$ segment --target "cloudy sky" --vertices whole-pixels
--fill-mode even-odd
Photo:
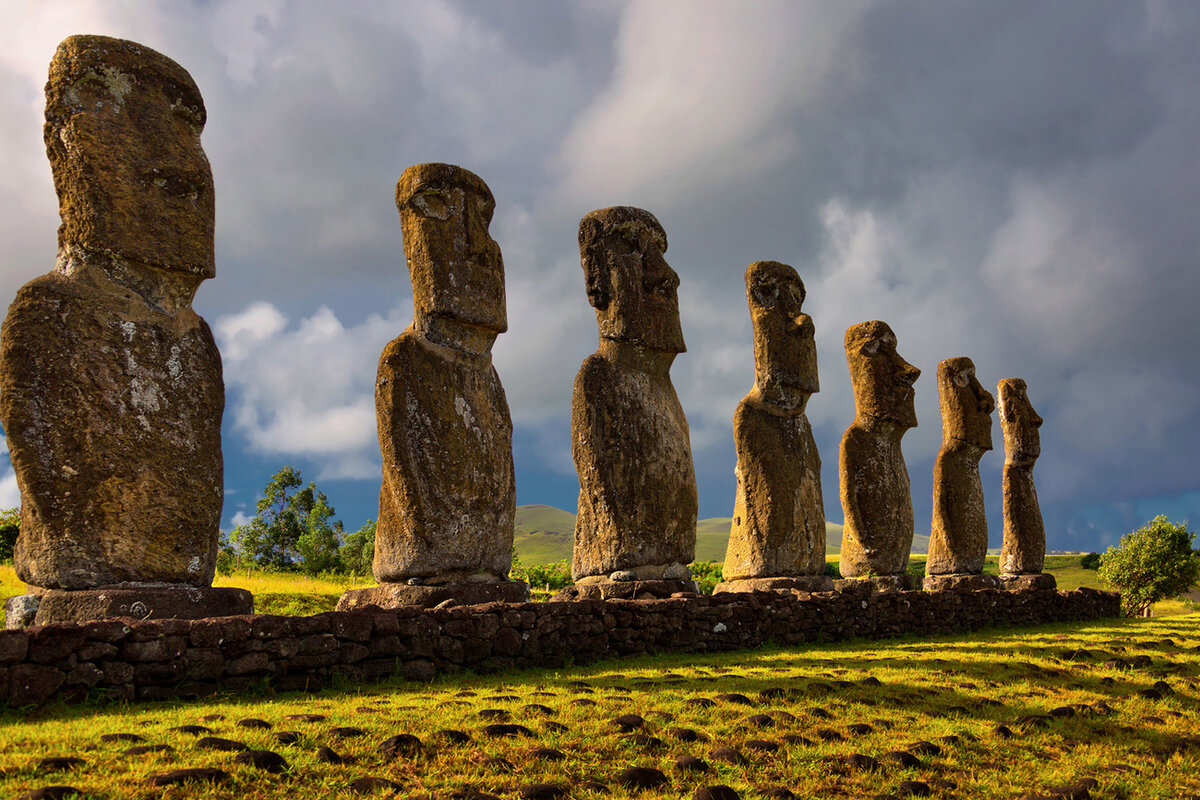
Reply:
[[[848,325],[874,318],[891,323],[904,356],[925,372],[916,387],[920,426],[904,439],[919,533],[929,529],[932,463],[941,439],[934,371],[941,358],[970,355],[985,386],[1022,376],[1045,423],[1036,475],[1051,549],[1098,549],[1159,512],[1200,524],[1200,149],[1200,5],[1186,0],[815,2],[428,0],[394,3],[225,0],[167,3],[6,0],[0,7],[0,300],[54,264],[57,206],[41,139],[43,84],[57,42],[73,33],[131,38],[169,55],[191,72],[206,99],[210,119],[203,138],[216,180],[218,277],[202,286],[194,305],[211,323],[223,353],[227,394],[225,528],[253,510],[257,493],[279,466],[293,464],[325,490],[349,530],[375,515],[380,478],[372,390],[379,351],[411,320],[411,297],[393,191],[399,174],[414,162],[443,161],[464,165],[487,181],[498,200],[492,231],[506,258],[510,328],[493,352],[513,413],[518,502],[574,507],[578,488],[569,452],[569,404],[574,373],[596,344],[595,318],[586,301],[576,242],[577,219],[594,208],[620,204],[650,209],[667,229],[688,349],[672,373],[691,426],[703,517],[730,515],[734,497],[731,415],[753,380],[752,348],[742,278],[747,263],[768,258],[792,264],[804,279],[818,336],[822,390],[808,406],[823,459],[826,517],[838,522],[837,445],[854,412],[841,338]],[[994,546],[999,546],[1002,448],[997,420],[994,451],[981,462]],[[0,508],[20,502],[7,460],[0,464]]]

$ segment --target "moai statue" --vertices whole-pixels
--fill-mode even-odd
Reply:
[[[750,265],[746,272],[747,299],[754,331],[755,385],[735,411],[733,427],[737,458],[737,487],[731,532],[723,567],[723,580],[714,591],[747,591],[781,589],[825,591],[834,589],[832,579],[825,575],[825,526],[820,477],[820,459],[805,411],[810,396],[819,391],[814,325],[810,316],[801,312],[806,289],[793,267],[765,260]]]
[[[1025,381],[1016,377],[998,381],[999,413],[1005,446],[1005,458],[1002,479],[1004,529],[1000,563],[1000,581],[1005,589],[1055,589],[1056,583],[1054,576],[1043,573],[1045,549],[1045,532],[1032,473],[1041,448],[1039,430],[1043,421],[1030,404]]]
[[[380,586],[346,592],[338,603],[339,611],[368,606],[434,605],[449,599],[462,603],[527,600],[528,585],[509,580],[515,510],[515,487],[511,441],[512,425],[504,391],[492,363],[491,350],[496,337],[507,329],[503,263],[499,246],[487,232],[495,206],[491,191],[479,177],[461,167],[445,164],[421,164],[408,168],[397,183],[396,202],[401,216],[405,253],[414,292],[413,324],[386,346],[380,358],[376,388],[377,423],[383,467],[373,569]]]
[[[200,282],[214,276],[214,193],[210,167],[200,143],[206,107],[188,71],[163,55],[133,42],[97,36],[72,36],[61,43],[49,67],[44,134],[62,218],[56,267],[20,288],[0,332],[0,412],[22,498],[20,533],[14,555],[15,569],[32,593],[9,601],[9,625],[74,621],[114,616],[198,618],[251,612],[253,599],[243,590],[213,588],[223,495],[221,434],[224,395],[220,358],[208,325],[190,306]]]
[[[943,442],[934,465],[932,523],[924,589],[929,590],[999,588],[999,581],[995,576],[982,574],[988,543],[988,529],[978,463],[984,453],[992,449],[991,414],[995,406],[994,399],[977,380],[973,362],[967,357],[956,357],[939,362],[937,373],[940,406],[943,425]]]
[[[584,361],[575,381],[572,408],[572,449],[580,484],[572,568],[576,584],[563,597],[617,597],[656,596],[696,589],[687,566],[693,559],[698,501],[687,422],[668,373],[677,354],[685,351],[677,303],[678,276],[662,256],[667,247],[666,235],[656,218],[641,208],[613,207],[591,212],[580,221],[579,242],[588,298],[597,313],[600,339],[598,350]]]
[[[851,326],[845,334],[845,348],[855,398],[856,418],[842,438],[839,463],[840,495],[845,519],[841,549],[840,572],[845,578],[858,579],[878,589],[911,589],[911,580],[906,572],[913,539],[913,515],[909,478],[901,449],[901,439],[909,428],[917,427],[913,385],[922,373],[898,354],[895,334],[885,322],[870,321]]]

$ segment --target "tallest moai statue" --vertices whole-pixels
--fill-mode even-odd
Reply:
[[[18,574],[38,598],[37,623],[114,615],[199,617],[250,611],[248,592],[212,589],[223,497],[223,476],[220,431],[224,397],[220,358],[208,325],[190,306],[200,282],[214,276],[214,193],[210,167],[199,140],[206,113],[201,95],[187,71],[161,54],[132,42],[96,36],[74,36],[61,43],[50,65],[44,134],[62,219],[56,268],[20,288],[0,333],[0,412],[22,498],[21,527],[14,558]],[[13,610],[28,620],[33,598]]]

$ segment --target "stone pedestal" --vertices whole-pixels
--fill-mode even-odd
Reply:
[[[699,594],[699,589],[695,581],[666,579],[650,580],[614,581],[606,579],[578,582],[550,598],[550,602],[557,602],[590,599],[639,599],[666,598],[678,593]]]
[[[714,589],[714,594],[725,592],[784,591],[822,592],[834,590],[834,581],[830,577],[823,575],[817,576],[806,576],[740,579],[718,583]]]
[[[118,617],[131,617],[137,619],[194,619],[253,614],[253,597],[247,590],[228,588],[124,584],[119,586],[74,591],[46,590],[40,593],[12,597],[6,603],[8,628],[22,627],[21,623],[36,625],[79,622]]]
[[[1002,589],[1014,591],[1037,589],[1057,589],[1056,579],[1051,575],[1044,573],[1017,574],[1001,574],[999,578]]]
[[[970,573],[956,573],[952,574],[928,575],[924,578],[923,585],[924,591],[972,591],[984,589],[998,589],[1002,587],[999,576]]]
[[[879,575],[838,579],[833,582],[836,591],[850,591],[867,589],[873,591],[905,591],[914,589],[912,577],[906,573],[891,575]]]
[[[336,607],[336,611],[353,611],[373,606],[383,609],[392,609],[409,606],[433,607],[452,599],[458,605],[473,605],[492,602],[520,603],[528,601],[530,597],[529,587],[525,582],[508,581],[495,583],[453,583],[438,585],[414,585],[399,583],[387,583],[372,587],[350,590],[342,595]]]

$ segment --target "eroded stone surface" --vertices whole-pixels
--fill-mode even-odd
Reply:
[[[754,590],[742,582],[748,579],[801,576],[821,577],[825,566],[825,526],[820,477],[820,459],[805,410],[809,397],[819,390],[814,326],[811,317],[800,310],[806,293],[803,283],[792,267],[776,262],[755,262],[746,271],[747,298],[754,331],[755,385],[735,411],[733,428],[737,457],[737,486],[731,531],[723,568],[723,591]],[[822,588],[833,588],[825,577]]]
[[[87,590],[63,591],[50,590],[41,594],[33,624],[41,625],[76,622],[115,617],[130,617],[136,619],[200,619],[253,613],[253,599],[250,592],[232,587],[196,587],[126,586]]]
[[[579,243],[589,302],[596,308],[600,335],[599,350],[585,360],[575,380],[572,410],[572,451],[581,486],[572,560],[572,577],[607,576],[619,571],[637,570],[636,580],[686,580],[686,565],[693,561],[698,500],[686,418],[668,374],[676,355],[684,351],[676,294],[679,278],[663,257],[668,242],[661,226],[649,212],[629,207],[614,207],[591,212],[580,221]]]
[[[988,531],[984,499],[978,464],[983,454],[992,448],[991,414],[995,407],[993,396],[977,381],[973,362],[964,356],[943,360],[938,366],[937,378],[943,427],[943,440],[933,470],[933,504],[931,534],[926,570],[928,576],[982,573],[987,550]]]
[[[376,403],[383,472],[374,561],[374,576],[383,584],[419,581],[423,586],[506,582],[511,563],[515,503],[510,414],[503,389],[491,361],[491,347],[497,335],[507,330],[503,264],[499,247],[487,231],[495,207],[491,192],[481,179],[459,166],[421,163],[406,170],[397,184],[396,199],[402,221],[405,251],[414,291],[414,323],[386,347],[381,356],[376,387]]]
[[[352,611],[374,606],[387,609],[410,605],[429,607],[452,601],[462,605],[468,605],[492,602],[523,602],[528,600],[530,595],[527,583],[512,581],[503,581],[489,584],[473,584],[457,583],[429,586],[389,583],[374,587],[350,590],[340,596],[336,611]]]
[[[224,399],[220,357],[207,324],[190,306],[199,282],[213,276],[213,178],[199,139],[206,112],[196,84],[182,67],[161,54],[133,42],[96,36],[73,36],[63,41],[51,62],[47,87],[45,139],[62,216],[56,268],[20,288],[0,334],[0,413],[22,497],[21,531],[13,557],[19,577],[33,586],[54,589],[85,589],[130,581],[209,586],[214,573],[223,490],[220,430]]]
[[[913,516],[909,478],[901,449],[901,439],[908,429],[918,426],[914,406],[914,385],[921,371],[904,360],[896,350],[896,337],[890,327],[882,321],[870,321],[849,327],[845,336],[845,348],[855,399],[856,419],[843,435],[839,457],[840,498],[845,517],[839,569],[844,577],[894,576],[903,583],[913,537]]]
[[[1011,377],[998,382],[999,413],[1005,446],[1005,461],[1002,474],[1003,540],[1000,561],[1000,573],[1011,575],[1041,573],[1044,566],[1045,544],[1045,531],[1033,477],[1034,464],[1040,455],[1040,427],[1043,421],[1033,408],[1028,398],[1025,380]]]

